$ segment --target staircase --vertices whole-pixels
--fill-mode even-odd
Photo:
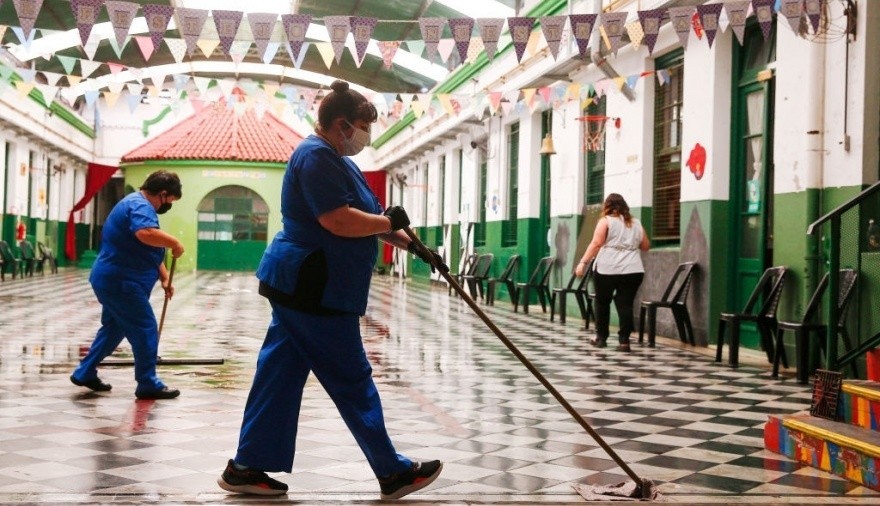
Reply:
[[[781,416],[771,415],[764,429],[765,448],[802,463],[842,477],[872,489],[880,491],[880,381],[844,380],[837,407],[837,421],[812,416],[807,413]]]

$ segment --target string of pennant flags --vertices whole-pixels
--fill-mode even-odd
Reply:
[[[19,91],[27,93],[36,86],[49,101],[59,93],[72,104],[81,95],[92,106],[100,95],[113,106],[124,88],[138,97],[144,91],[155,94],[164,87],[165,76],[150,75],[153,87],[142,84],[147,71],[114,61],[94,61],[100,39],[90,34],[103,7],[115,33],[108,41],[120,61],[123,49],[134,39],[145,63],[163,43],[178,64],[199,52],[210,57],[217,49],[240,65],[254,43],[265,64],[272,61],[283,44],[297,70],[311,47],[318,51],[328,69],[340,62],[350,33],[354,41],[352,57],[359,68],[363,61],[377,23],[418,22],[422,39],[404,41],[376,41],[385,67],[391,69],[396,51],[405,45],[409,52],[435,62],[439,58],[450,67],[473,61],[483,52],[492,61],[500,44],[512,43],[519,63],[526,54],[535,55],[542,37],[555,60],[562,44],[575,45],[581,56],[585,56],[594,31],[611,54],[629,45],[639,48],[643,43],[652,54],[663,21],[669,19],[685,50],[692,32],[711,47],[718,32],[731,28],[742,45],[747,17],[755,15],[764,37],[768,37],[775,13],[786,19],[793,32],[803,35],[802,22],[818,33],[826,0],[730,0],[718,3],[637,11],[634,20],[629,12],[531,17],[487,18],[450,18],[424,17],[417,20],[384,20],[359,16],[328,16],[317,18],[302,14],[280,14],[280,24],[286,41],[271,40],[279,22],[279,14],[197,9],[111,0],[69,0],[86,59],[57,54],[43,55],[47,59],[56,58],[65,73],[41,72],[48,84],[34,82],[36,70],[0,68],[0,78],[13,70],[21,79],[14,82]],[[531,97],[572,97],[570,86],[580,86],[577,99],[590,100],[589,96],[645,76],[639,75],[583,85],[561,83],[544,91],[514,90],[526,100],[515,100],[490,92],[474,95],[457,94],[447,102],[443,95],[415,94],[389,100],[394,93],[383,93],[391,118],[410,109],[417,114],[432,110],[432,103],[440,104],[441,109],[453,111],[467,101],[493,113],[508,107],[535,107]],[[19,26],[0,26],[0,37],[10,28],[27,50],[38,32],[44,37],[54,32],[33,27],[44,0],[13,0]],[[227,79],[215,81],[229,103],[254,104],[258,99]],[[318,95],[298,86],[299,95],[281,93],[287,103],[295,106],[298,113],[311,111],[313,104],[303,105],[304,99]],[[313,42],[304,40],[310,23],[319,21],[325,25],[331,42]],[[146,20],[149,36],[129,36],[129,30],[139,10]],[[124,83],[102,77],[89,79],[104,64],[114,77],[127,70],[130,82]],[[212,79],[192,77],[200,98],[204,100]],[[216,29],[216,38],[201,37],[210,16]],[[172,17],[182,38],[172,38],[165,35]],[[180,93],[190,76],[174,75],[174,87]],[[251,36],[238,38],[245,17]],[[133,98],[128,105],[132,112],[137,105]],[[232,90],[240,90],[238,97],[231,97]],[[58,85],[66,77],[67,87]]]

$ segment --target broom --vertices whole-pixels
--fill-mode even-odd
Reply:
[[[431,258],[431,266],[437,270],[476,314],[547,390],[584,429],[614,461],[635,483],[635,487],[625,482],[617,485],[601,486],[594,486],[586,492],[590,498],[600,499],[604,495],[630,497],[640,499],[655,499],[658,495],[656,487],[651,480],[639,477],[617,454],[546,378],[501,331],[477,305],[475,301],[468,295],[449,273],[447,269],[441,269],[434,264],[433,255],[429,254],[418,255],[423,258]],[[427,248],[415,234],[409,226],[402,229],[412,241],[416,249],[427,253]]]
[[[164,359],[161,357],[157,357],[157,365],[220,365],[224,363],[224,359]],[[122,359],[112,359],[108,360],[104,359],[99,365],[112,366],[134,366],[134,360]],[[158,332],[157,343],[161,336],[167,309],[170,298],[166,293],[158,327]],[[172,256],[171,266],[170,266],[168,283],[171,287],[176,265],[176,258]]]

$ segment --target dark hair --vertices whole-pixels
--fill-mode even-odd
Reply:
[[[349,83],[341,80],[335,80],[331,85],[331,91],[322,100],[318,109],[318,124],[323,129],[329,128],[330,124],[339,117],[343,117],[351,123],[358,119],[371,123],[375,122],[378,118],[376,107],[360,93],[349,88]]]
[[[606,198],[603,205],[602,215],[607,216],[613,214],[617,214],[624,218],[625,224],[630,225],[632,218],[629,206],[621,195],[616,193],[611,193]]]
[[[182,186],[179,178],[175,173],[164,170],[159,170],[150,174],[139,189],[154,195],[164,191],[178,199],[182,198]]]

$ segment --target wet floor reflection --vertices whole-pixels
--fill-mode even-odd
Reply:
[[[159,349],[163,359],[223,357],[224,365],[159,367],[160,378],[184,393],[173,401],[136,401],[132,367],[101,367],[101,377],[114,385],[111,392],[97,394],[72,386],[67,377],[92,340],[101,314],[83,271],[73,271],[0,284],[0,301],[5,307],[0,332],[0,501],[16,493],[38,502],[44,493],[81,493],[154,500],[219,494],[213,481],[235,449],[243,407],[270,314],[269,304],[256,294],[254,275],[205,272],[176,276],[176,296],[169,305]],[[361,321],[361,331],[385,408],[386,422],[399,451],[417,459],[442,458],[446,464],[444,474],[429,492],[430,502],[506,497],[530,503],[528,494],[578,503],[571,485],[620,483],[626,476],[459,298],[449,297],[446,291],[388,278],[375,279],[368,313]],[[577,321],[561,326],[538,311],[523,316],[503,302],[484,310],[624,459],[660,484],[664,493],[768,497],[782,489],[809,497],[866,494],[863,488],[763,450],[761,428],[767,413],[789,412],[809,406],[809,390],[790,379],[774,381],[767,370],[718,366],[703,356],[668,347],[636,348],[631,355],[593,349]],[[295,493],[323,494],[349,503],[340,493],[376,495],[376,483],[334,406],[314,379],[310,377],[303,403],[293,475],[281,475]],[[113,357],[131,358],[130,348],[124,343]],[[154,308],[161,309],[161,290],[153,293]]]

